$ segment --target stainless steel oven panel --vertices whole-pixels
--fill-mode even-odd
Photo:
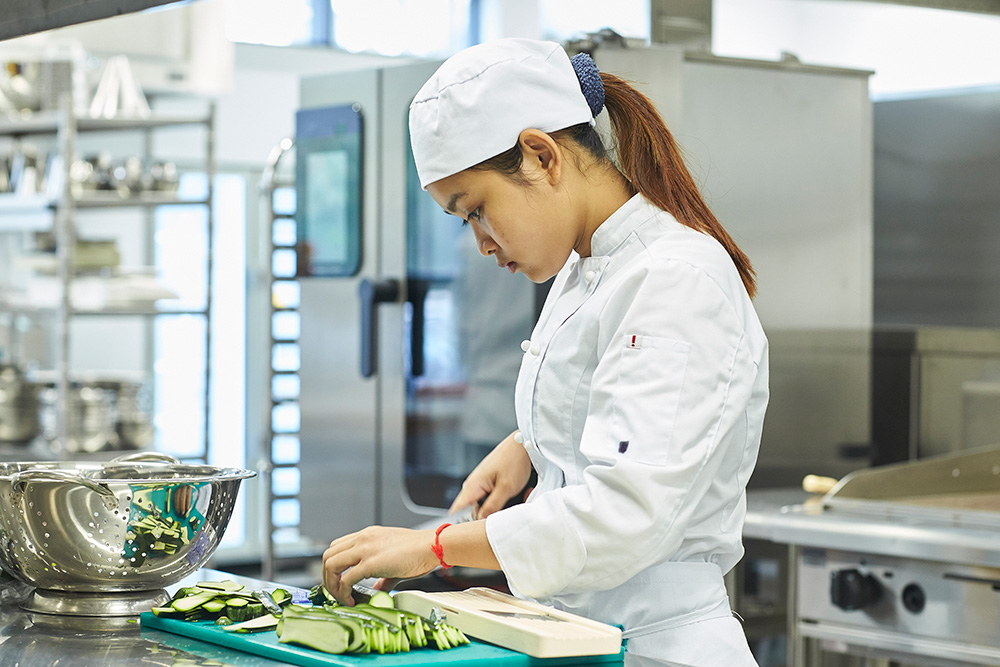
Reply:
[[[904,633],[896,633],[884,630],[873,631],[831,623],[813,624],[799,624],[801,636],[819,641],[820,648],[828,652],[879,660],[879,666],[889,659],[892,665],[938,667],[982,667],[986,665],[1000,665],[1000,652],[994,647],[972,645],[954,641],[927,639]],[[837,665],[846,664],[838,661]],[[823,665],[831,664],[823,661]]]
[[[380,378],[379,393],[380,419],[379,488],[378,492],[379,522],[391,525],[411,526],[435,514],[443,514],[444,510],[430,507],[422,507],[411,499],[407,490],[405,468],[407,433],[406,385],[408,378],[400,343],[407,338],[406,312],[403,304],[382,308],[380,326]],[[381,185],[381,215],[380,260],[384,276],[398,279],[407,284],[407,201],[406,178],[409,161],[409,139],[407,125],[409,105],[421,86],[437,69],[439,62],[430,62],[383,69],[382,93],[380,173]]]
[[[322,545],[334,538],[376,522],[377,398],[377,378],[363,378],[359,371],[360,346],[358,285],[361,279],[378,277],[377,231],[379,223],[377,167],[379,79],[375,70],[304,80],[299,94],[303,109],[358,104],[363,120],[361,267],[357,276],[337,278],[302,278],[300,304],[301,319],[300,350],[301,357],[300,430],[300,533],[314,542]]]
[[[852,636],[854,643],[871,645],[876,648],[903,641],[898,637],[890,643],[890,635],[906,634],[912,636],[912,640],[932,644],[946,642],[953,657],[962,652],[967,658],[985,652],[1000,661],[1000,579],[1000,568],[963,566],[942,562],[899,558],[815,548],[802,548],[799,555],[797,603],[800,632],[806,636],[829,638],[837,634]],[[879,598],[855,610],[845,610],[832,603],[831,582],[834,576],[851,571],[872,577],[880,592]]]

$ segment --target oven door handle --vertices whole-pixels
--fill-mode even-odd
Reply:
[[[429,278],[407,278],[407,286],[406,301],[411,305],[410,330],[410,360],[409,377],[421,377],[424,373],[424,346],[425,324],[425,302],[432,282]]]
[[[360,371],[362,376],[366,378],[370,377],[377,373],[378,365],[378,304],[397,302],[400,298],[402,290],[400,281],[396,279],[385,279],[377,280],[363,279],[359,284],[359,295],[361,303],[361,340]]]

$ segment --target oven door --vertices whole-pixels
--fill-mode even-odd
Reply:
[[[314,264],[301,278],[301,313],[300,534],[316,545],[371,524],[411,526],[445,512],[469,472],[495,444],[515,429],[513,390],[521,358],[520,342],[529,337],[544,291],[520,275],[511,276],[476,251],[473,235],[456,216],[447,215],[420,186],[409,148],[407,116],[412,98],[438,65],[430,63],[305,79],[301,85],[303,110],[355,106],[361,125],[360,179],[330,177],[340,173],[336,142],[318,141],[314,153],[303,138],[297,138],[299,198],[320,191],[322,201],[360,201],[359,229],[335,229],[309,217],[300,200],[298,218],[312,223],[317,236],[313,256],[299,257]],[[303,196],[302,179],[317,181]],[[336,250],[342,245],[356,250],[357,256]]]
[[[543,292],[523,276],[500,270],[490,258],[479,256],[471,229],[462,226],[460,218],[446,214],[420,186],[409,145],[407,114],[413,96],[438,65],[432,64],[383,70],[382,145],[380,172],[382,186],[381,243],[383,274],[399,280],[406,300],[380,312],[379,424],[381,449],[380,520],[393,524],[410,525],[449,506],[467,475],[490,449],[516,428],[512,395],[522,355],[520,342],[529,337]]]

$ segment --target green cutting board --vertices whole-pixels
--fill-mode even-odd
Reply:
[[[162,618],[147,612],[140,615],[141,626],[165,631],[251,654],[303,667],[397,667],[485,667],[485,661],[490,661],[489,667],[554,667],[562,665],[623,664],[624,651],[618,654],[567,658],[536,658],[517,652],[473,640],[470,644],[443,651],[431,649],[414,649],[407,653],[387,655],[340,655],[328,654],[303,647],[279,643],[275,632],[263,632],[246,634],[227,632],[212,621],[187,622],[182,620]]]

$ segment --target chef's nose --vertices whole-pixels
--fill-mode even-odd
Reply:
[[[496,253],[497,249],[497,245],[490,236],[479,231],[475,231],[478,249],[481,255],[486,256],[490,256]]]

